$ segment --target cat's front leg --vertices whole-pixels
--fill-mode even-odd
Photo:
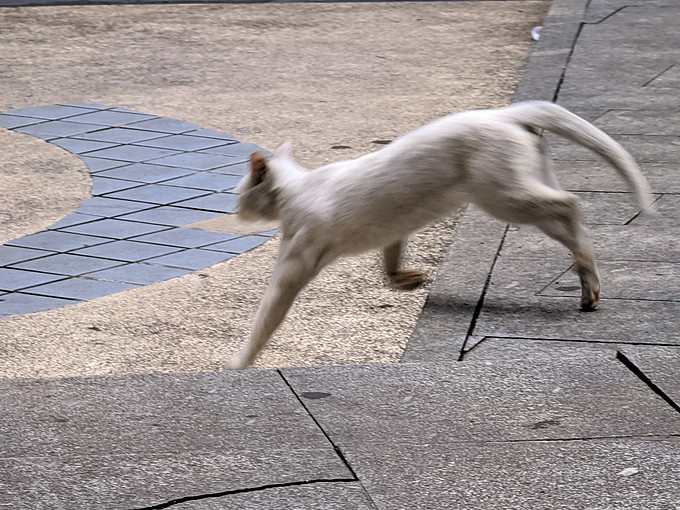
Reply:
[[[298,294],[318,273],[322,267],[328,263],[324,256],[327,252],[310,248],[303,242],[289,242],[285,237],[282,242],[275,269],[267,289],[261,301],[259,308],[255,317],[249,342],[227,365],[227,369],[245,369],[252,363],[283,320]]]
[[[403,246],[403,241],[399,241],[390,245],[383,249],[383,254],[384,270],[392,286],[397,289],[407,291],[414,290],[426,282],[426,276],[421,270],[410,270],[400,269]]]

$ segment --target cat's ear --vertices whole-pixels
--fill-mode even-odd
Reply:
[[[275,158],[285,158],[292,159],[293,147],[292,141],[288,139],[283,142],[275,151]]]
[[[250,157],[250,173],[255,186],[263,181],[264,177],[268,170],[267,159],[263,153],[259,152],[253,152]]]

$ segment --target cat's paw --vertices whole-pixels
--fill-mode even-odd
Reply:
[[[248,364],[247,360],[246,360],[240,355],[236,355],[226,364],[225,369],[228,370],[243,370],[247,368]]]
[[[600,296],[599,288],[595,290],[591,289],[584,289],[581,301],[581,311],[587,312],[594,311],[599,303]]]
[[[398,290],[409,291],[413,290],[423,285],[427,280],[426,276],[422,271],[416,270],[399,270],[389,275],[390,282],[393,287]]]

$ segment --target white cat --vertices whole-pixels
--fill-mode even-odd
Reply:
[[[281,144],[270,161],[259,152],[251,155],[251,171],[239,185],[239,215],[245,220],[280,220],[283,237],[275,269],[256,316],[250,341],[230,363],[230,368],[244,369],[254,360],[283,319],[300,290],[326,266],[337,258],[378,248],[383,250],[385,272],[396,289],[411,290],[422,284],[425,278],[420,271],[400,269],[401,247],[409,233],[467,203],[472,203],[505,222],[534,225],[572,251],[582,288],[581,308],[592,311],[599,302],[599,278],[587,232],[580,222],[580,214],[576,196],[561,189],[555,177],[540,130],[548,130],[595,152],[616,168],[633,190],[642,209],[651,208],[651,196],[648,184],[631,156],[616,142],[596,127],[561,107],[549,102],[526,102],[498,109],[463,112],[440,119],[403,136],[380,150],[355,159],[333,163],[311,171],[301,167],[293,160],[291,142]]]

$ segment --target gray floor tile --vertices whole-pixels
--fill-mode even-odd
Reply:
[[[164,227],[131,221],[126,221],[115,219],[104,219],[93,222],[68,228],[61,230],[63,231],[87,235],[91,235],[116,239],[124,239],[135,236],[161,231]]]
[[[139,286],[125,283],[104,281],[81,278],[76,277],[44,285],[36,286],[25,290],[25,293],[55,297],[65,299],[72,299],[84,301],[132,289]]]
[[[122,146],[99,150],[89,153],[88,156],[102,158],[131,162],[142,162],[179,154],[178,151],[131,145],[122,145]]]
[[[201,150],[204,153],[217,154],[231,156],[241,161],[248,161],[252,153],[257,152],[263,153],[268,157],[272,156],[269,152],[254,144],[240,143],[225,145],[209,149]]]
[[[101,149],[113,147],[118,144],[105,142],[101,142],[86,140],[81,140],[69,138],[59,138],[50,142],[75,154],[81,154]]]
[[[154,204],[143,202],[139,202],[131,200],[124,200],[106,197],[92,197],[85,202],[78,210],[80,213],[94,216],[105,217],[112,217],[124,214],[143,210],[153,208]]]
[[[207,246],[204,248],[208,250],[222,251],[239,254],[250,250],[260,245],[269,240],[268,238],[260,236],[246,236],[218,243]]]
[[[113,127],[156,118],[156,116],[137,113],[107,110],[85,113],[73,118],[73,121]]]
[[[129,162],[125,161],[115,160],[95,157],[81,156],[80,158],[88,167],[91,172],[98,172],[129,165]]]
[[[33,249],[4,245],[0,245],[0,266],[3,266],[39,258],[51,254],[52,252],[37,249]]]
[[[22,270],[7,268],[0,268],[0,291],[10,292],[45,283],[63,279],[63,276],[59,275],[42,273],[26,270]]]
[[[41,249],[57,252],[64,252],[85,247],[98,245],[103,243],[110,242],[110,239],[103,238],[56,231],[46,231],[26,236],[5,244],[12,246]]]
[[[166,205],[171,203],[178,202],[206,195],[208,191],[180,187],[168,186],[161,184],[146,184],[143,186],[109,194],[108,197],[112,198],[139,201],[160,205]]]
[[[132,143],[167,136],[167,133],[161,132],[147,131],[122,127],[121,128],[115,127],[75,136],[72,138],[124,144]]]
[[[220,233],[207,231],[199,229],[185,228],[178,228],[140,236],[134,238],[135,241],[187,248],[197,248],[236,238],[237,234]]]
[[[145,163],[136,163],[130,165],[100,172],[97,175],[105,177],[109,177],[145,183],[155,183],[175,178],[189,175],[193,173],[191,170]]]
[[[53,105],[51,106],[44,106],[24,108],[12,111],[11,114],[29,117],[33,117],[46,120],[57,120],[82,114],[92,112],[94,109],[77,106]]]
[[[0,126],[8,129],[12,129],[37,124],[44,121],[43,120],[30,117],[26,117],[14,115],[4,114],[0,114]]]
[[[238,196],[230,193],[216,193],[174,204],[179,207],[183,207],[221,213],[225,214],[237,212]]]
[[[99,217],[76,212],[66,216],[66,217],[50,226],[49,230],[55,230],[66,227],[84,223],[92,221],[99,219]]]
[[[238,158],[214,154],[198,153],[182,153],[163,157],[153,160],[157,164],[178,167],[201,171],[209,170],[221,167],[238,162]],[[153,149],[157,151],[162,149]]]
[[[89,109],[96,110],[106,110],[113,109],[109,106],[103,105],[95,103],[81,102],[71,102],[71,103],[60,105],[61,106],[71,106]]]
[[[50,256],[35,260],[15,264],[10,267],[28,270],[47,272],[61,275],[74,276],[82,275],[90,272],[112,267],[122,264],[120,262],[104,259],[68,254],[56,254]]]
[[[201,137],[214,138],[234,142],[238,142],[238,140],[232,136],[215,130],[207,129],[199,129],[186,133],[189,136],[196,136]]]
[[[155,265],[155,266],[144,264],[134,263],[90,273],[88,276],[103,280],[114,281],[142,285],[148,285],[184,275],[193,272],[190,270],[186,270]]]
[[[242,179],[240,176],[233,176],[210,172],[198,172],[193,174],[164,182],[165,185],[172,186],[176,186],[199,189],[214,191],[219,192],[234,189]]]
[[[114,192],[141,186],[143,183],[113,178],[101,177],[101,173],[92,177],[93,185],[91,192],[92,196],[99,196]]]
[[[98,125],[79,123],[68,121],[48,121],[42,123],[24,127],[16,128],[16,131],[43,139],[49,140],[55,138],[66,137],[99,129]]]
[[[155,119],[147,120],[135,123],[129,126],[138,129],[163,132],[173,134],[180,134],[189,131],[194,131],[199,128],[198,126],[179,120],[167,118],[159,118]]]
[[[11,293],[0,296],[0,316],[8,317],[8,316],[38,312],[72,304],[76,301],[49,297],[32,295],[17,293]]]
[[[250,170],[250,163],[238,163],[236,164],[230,165],[218,168],[211,170],[213,172],[230,175],[245,176]]]
[[[96,246],[75,251],[74,254],[105,258],[129,262],[138,262],[147,259],[160,256],[179,251],[179,249],[175,247],[128,241],[115,241],[106,245]]]
[[[169,226],[176,226],[178,227],[191,224],[195,222],[211,219],[220,215],[220,213],[180,208],[171,206],[164,206],[124,215],[120,218],[130,220]]]
[[[200,270],[225,261],[237,255],[225,252],[210,251],[198,249],[189,249],[186,250],[150,259],[145,262],[149,264],[158,264],[171,267],[182,268],[192,270]]]
[[[139,145],[186,151],[194,151],[217,147],[225,144],[225,141],[212,138],[208,138],[195,136],[177,135],[172,135],[164,137],[136,143]]]

